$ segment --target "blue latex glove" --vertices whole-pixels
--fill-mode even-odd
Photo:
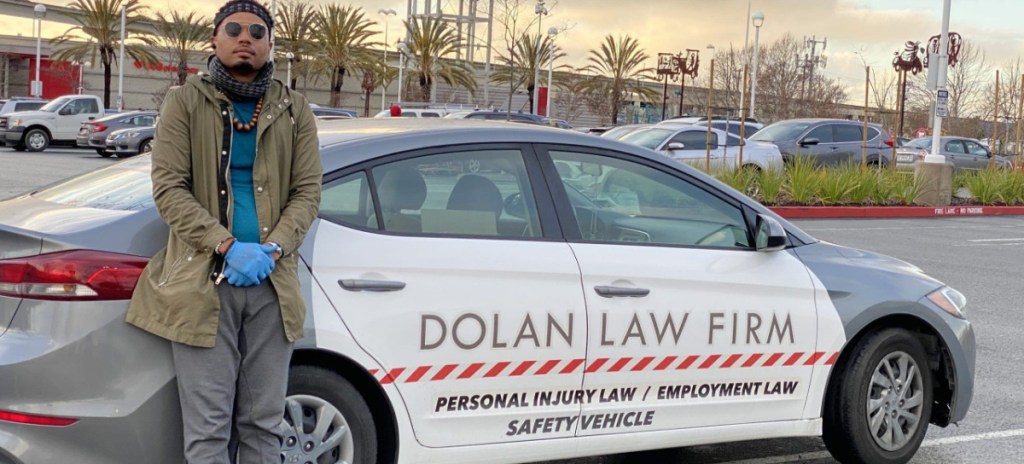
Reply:
[[[252,281],[231,267],[226,267],[224,271],[224,275],[228,283],[233,286],[242,287],[248,287],[258,285],[259,281]]]
[[[229,267],[235,270],[249,281],[261,282],[267,278],[275,267],[275,263],[270,254],[278,249],[272,245],[263,245],[255,243],[235,242],[230,248],[225,258]]]

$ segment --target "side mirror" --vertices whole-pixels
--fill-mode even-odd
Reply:
[[[819,139],[815,138],[809,138],[811,137],[801,140],[799,144],[802,146],[812,146],[816,145],[820,143]]]
[[[58,113],[60,115],[67,115],[71,114],[71,108],[67,106],[61,108]]]
[[[785,249],[787,242],[787,234],[783,226],[775,219],[769,216],[762,214],[758,214],[756,221],[755,246],[757,251],[771,252]]]
[[[527,218],[527,210],[521,193],[513,193],[504,199],[503,204],[504,212],[512,216],[523,219]]]
[[[685,149],[685,144],[680,142],[673,142],[668,144],[667,149],[668,151],[683,150]]]
[[[89,120],[91,121],[97,119],[93,116],[89,116],[88,119]]]

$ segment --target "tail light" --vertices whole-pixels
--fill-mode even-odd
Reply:
[[[916,160],[923,161],[928,153],[928,151],[923,149],[918,149]]]
[[[892,147],[895,145],[895,142],[893,138],[890,138],[884,141],[884,142],[887,146]]]
[[[68,426],[76,423],[79,419],[60,417],[46,416],[18,413],[0,410],[0,420],[31,425],[52,426]]]
[[[136,256],[88,250],[72,250],[19,258],[0,260],[0,295],[31,299],[73,301],[122,300],[130,298],[141,273],[149,259]]]
[[[94,123],[88,123],[89,131],[92,132],[103,132],[107,130],[108,126],[102,123],[96,122],[92,122]]]

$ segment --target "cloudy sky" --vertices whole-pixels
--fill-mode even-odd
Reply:
[[[860,88],[864,76],[862,58],[874,69],[887,68],[895,51],[907,40],[924,40],[940,31],[943,0],[750,0],[753,12],[761,11],[767,16],[760,35],[761,44],[770,42],[788,32],[799,38],[814,36],[820,40],[827,37],[828,66],[823,72],[839,79],[852,88]],[[688,48],[704,49],[709,43],[721,48],[742,46],[747,22],[747,0],[557,0],[557,5],[543,21],[543,30],[553,25],[568,29],[558,37],[559,45],[567,52],[566,62],[576,65],[584,63],[589,50],[597,45],[606,34],[630,35],[638,39],[649,55],[656,56],[658,52],[674,52]],[[1024,52],[1024,34],[1020,33],[1020,18],[1024,16],[1024,0],[952,0],[951,29],[984,48],[990,62],[998,64],[1010,61]],[[376,15],[380,8],[391,8],[404,18],[408,4],[405,0],[345,0],[335,3],[356,5],[367,11],[369,17],[378,21],[383,42],[383,17]],[[174,0],[182,12],[193,8],[210,18],[221,2],[214,0]],[[22,35],[32,35],[31,20],[0,16],[0,26],[6,31],[23,31]],[[167,10],[168,0],[140,0],[154,10]],[[44,29],[44,37],[55,36],[68,27],[50,23]],[[401,29],[400,19],[392,18],[389,38],[393,40]],[[442,0],[446,12],[456,12],[459,0]],[[533,0],[521,0],[531,17]],[[50,4],[67,5],[70,1],[46,0]],[[330,3],[325,0],[306,0],[314,4]],[[750,39],[753,43],[754,30],[751,26]],[[421,9],[426,0],[418,0]],[[488,0],[479,0],[485,7]]]

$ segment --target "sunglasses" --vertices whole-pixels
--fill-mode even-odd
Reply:
[[[267,27],[263,24],[258,23],[248,24],[248,31],[251,38],[255,40],[260,40],[266,36],[267,32]],[[224,24],[223,30],[229,38],[237,38],[241,33],[243,28],[242,24],[235,22],[228,22]]]

